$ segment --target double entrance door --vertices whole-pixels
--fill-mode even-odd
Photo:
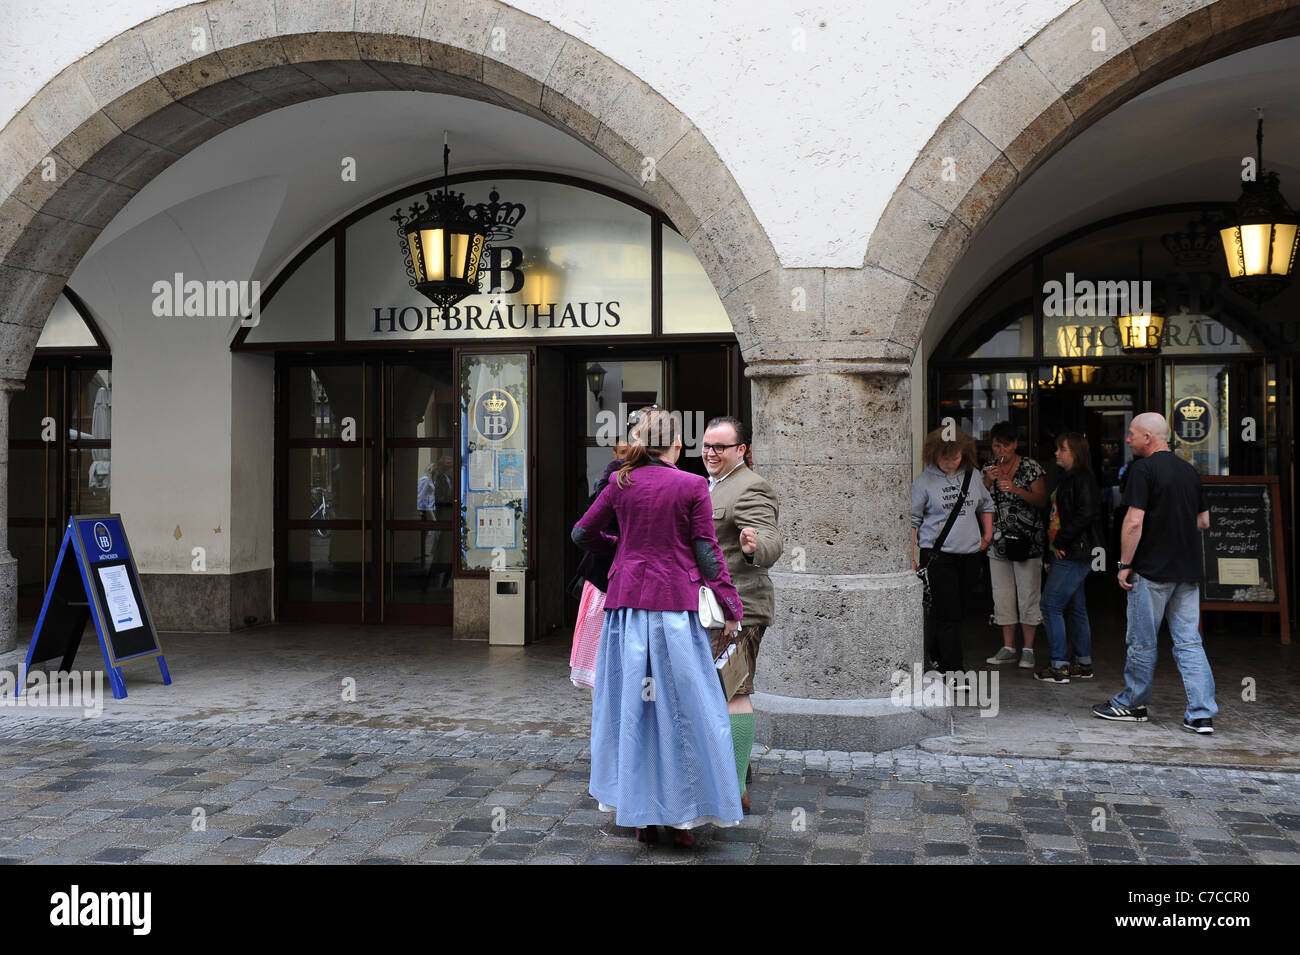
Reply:
[[[513,441],[508,457],[524,461],[528,487],[515,520],[517,542],[527,545],[531,630],[536,638],[571,625],[577,603],[564,597],[580,556],[568,533],[589,504],[594,485],[613,455],[613,440],[629,410],[653,403],[681,413],[686,447],[679,466],[703,474],[700,447],[704,423],[715,415],[747,416],[738,350],[734,342],[552,347],[548,346],[429,351],[392,357],[283,358],[277,367],[276,566],[278,620],[452,625],[454,583],[459,577],[468,603],[488,573],[473,543],[484,507],[475,507],[485,441],[460,433],[467,426],[462,401],[472,401],[477,366],[494,359],[527,366],[521,440]],[[471,561],[461,568],[461,534],[468,534]]]
[[[280,620],[449,624],[451,620],[456,482],[453,419],[458,410],[458,395],[453,386],[451,354],[411,360],[286,361],[278,368],[277,512],[277,603]]]

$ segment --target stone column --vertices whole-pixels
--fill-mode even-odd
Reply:
[[[10,479],[8,446],[9,438],[9,410],[11,393],[24,387],[23,382],[0,378],[0,654],[15,651],[17,643],[17,562],[8,549],[8,483]]]
[[[910,377],[904,360],[872,361],[811,360],[805,363],[754,362],[746,370],[752,382],[756,465],[777,491],[785,543],[783,556],[771,573],[776,592],[775,616],[762,644],[753,703],[758,716],[758,737],[774,747],[850,751],[880,751],[948,732],[948,712],[942,704],[924,706],[919,696],[897,699],[895,674],[900,670],[911,679],[914,664],[924,665],[921,589],[909,560],[911,458]]]

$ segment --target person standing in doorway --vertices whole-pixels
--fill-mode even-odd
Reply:
[[[435,493],[434,487],[435,469],[434,464],[430,463],[417,483],[417,497],[416,506],[421,519],[426,522],[434,521]],[[420,530],[420,541],[421,561],[425,559],[427,553],[426,548],[427,530]],[[436,552],[436,537],[434,547]]]
[[[755,719],[749,697],[753,692],[757,657],[761,640],[773,617],[774,593],[768,570],[782,554],[783,541],[778,525],[778,501],[770,484],[751,469],[749,430],[736,418],[727,416],[713,418],[705,429],[702,452],[710,490],[714,528],[732,580],[740,594],[745,612],[736,644],[751,673],[728,702],[743,809],[749,812],[749,762],[755,731]],[[714,638],[714,657],[720,656],[729,639],[718,633]]]
[[[984,486],[989,490],[995,506],[994,539],[987,551],[994,604],[994,623],[1002,628],[1003,646],[985,662],[999,665],[1016,659],[1016,632],[1018,624],[1023,636],[1023,645],[1018,666],[1027,670],[1035,666],[1034,644],[1037,628],[1042,622],[1040,603],[1044,549],[1044,509],[1047,503],[1044,468],[1034,460],[1018,453],[1017,433],[1009,421],[997,423],[990,431],[995,460],[983,472]]]
[[[974,439],[958,429],[948,438],[943,427],[928,434],[922,452],[925,468],[911,486],[911,549],[913,570],[925,569],[931,599],[936,665],[953,683],[962,681],[961,623],[980,576],[984,552],[992,541],[994,503],[979,476]]]
[[[1050,662],[1035,674],[1035,680],[1067,685],[1071,678],[1092,679],[1091,634],[1085,592],[1085,582],[1090,571],[1095,549],[1102,547],[1100,491],[1091,469],[1091,453],[1085,436],[1074,431],[1057,436],[1055,457],[1061,476],[1052,497],[1052,513],[1048,531],[1053,559],[1041,601],[1044,625],[1049,640]],[[1065,624],[1067,613],[1070,621],[1070,637],[1078,659],[1071,667]]]
[[[1122,526],[1118,582],[1127,593],[1127,652],[1124,689],[1107,702],[1093,707],[1094,716],[1109,720],[1146,723],[1157,654],[1157,637],[1162,620],[1168,620],[1175,661],[1183,680],[1188,702],[1182,728],[1200,734],[1213,734],[1212,719],[1217,713],[1213,675],[1199,635],[1200,585],[1204,573],[1199,532],[1209,528],[1209,510],[1199,473],[1168,448],[1169,426],[1161,414],[1150,412],[1134,417],[1125,440],[1136,458],[1128,470],[1123,502],[1128,507]]]

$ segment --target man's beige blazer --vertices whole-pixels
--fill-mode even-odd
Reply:
[[[773,588],[767,569],[775,564],[782,552],[783,542],[778,525],[778,506],[775,493],[767,481],[743,464],[710,491],[715,531],[732,579],[743,602],[743,625],[771,625],[773,612]],[[740,530],[751,526],[758,534],[758,546],[750,560],[740,548]]]

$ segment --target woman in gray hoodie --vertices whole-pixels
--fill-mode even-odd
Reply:
[[[979,476],[975,441],[959,429],[945,437],[945,427],[928,434],[923,449],[924,469],[911,486],[911,549],[913,569],[926,568],[931,595],[934,647],[938,668],[945,672],[962,671],[960,629],[970,596],[975,589],[982,569],[983,555],[992,539],[994,502]],[[962,505],[941,547],[935,547],[959,498]]]

